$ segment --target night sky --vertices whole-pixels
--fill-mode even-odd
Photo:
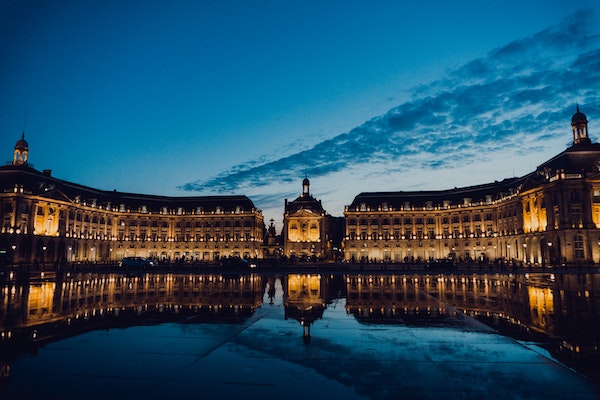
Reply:
[[[479,184],[525,174],[571,144],[570,119],[577,103],[588,117],[592,141],[600,137],[600,5],[597,1],[388,1],[36,1],[0,1],[0,145],[6,162],[12,159],[12,149],[23,131],[30,146],[30,160],[37,170],[52,169],[53,176],[100,189],[149,194],[180,195],[246,194],[269,217],[281,222],[284,198],[292,199],[300,195],[302,178],[309,176],[312,191],[330,214],[339,215],[358,193],[365,191],[440,189]]]

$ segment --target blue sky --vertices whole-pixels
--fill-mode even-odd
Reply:
[[[312,192],[334,216],[361,191],[441,189],[482,183],[525,174],[569,145],[570,119],[577,101],[590,120],[590,134],[595,140],[600,112],[600,40],[599,8],[596,1],[373,1],[25,1],[0,1],[0,143],[6,162],[12,158],[12,147],[24,129],[31,149],[30,159],[36,169],[52,169],[55,177],[103,189],[166,195],[247,194],[269,219],[281,220],[284,199],[298,196],[304,176],[310,177]]]

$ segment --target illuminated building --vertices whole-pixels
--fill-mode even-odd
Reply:
[[[284,256],[304,258],[308,257],[322,259],[332,259],[336,257],[335,249],[340,248],[341,235],[336,235],[336,227],[343,223],[343,219],[333,217],[325,212],[320,200],[315,199],[310,193],[310,180],[306,177],[302,183],[302,194],[294,200],[289,202],[285,199],[283,232]]]
[[[326,305],[325,301],[326,295],[326,286],[320,274],[307,275],[303,274],[295,274],[284,277],[284,299],[285,319],[292,318],[297,320],[303,328],[303,339],[306,343],[310,343],[311,333],[311,326],[315,320],[322,318]]]
[[[588,264],[600,261],[600,144],[592,143],[588,135],[587,117],[578,108],[572,119],[573,143],[569,148],[541,165],[533,172],[525,176],[482,185],[437,191],[387,192],[360,193],[345,210],[345,259],[358,262],[416,262],[449,257],[462,260],[483,261],[502,259],[531,265]]]
[[[28,164],[29,147],[23,136],[15,145],[13,164],[0,167],[0,205],[1,215],[0,248],[4,253],[4,262],[31,264],[31,263],[50,264],[68,262],[113,262],[127,256],[151,257],[162,260],[212,261],[221,257],[236,256],[247,258],[262,258],[262,245],[265,227],[262,213],[247,196],[221,196],[175,197],[137,194],[100,190],[54,178],[49,170],[37,171]]]

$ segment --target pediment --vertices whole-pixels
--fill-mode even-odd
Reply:
[[[45,191],[39,194],[39,197],[66,202],[73,203],[73,200],[71,199],[60,190],[58,189],[51,190],[53,189],[46,191]]]
[[[321,215],[309,209],[300,209],[296,211],[296,212],[288,214],[288,217],[315,217]]]

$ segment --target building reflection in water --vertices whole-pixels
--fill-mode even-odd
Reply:
[[[41,345],[92,330],[176,321],[204,323],[242,322],[262,306],[263,298],[270,303],[282,302],[285,310],[283,318],[297,320],[302,327],[304,342],[309,345],[312,325],[322,317],[330,303],[346,298],[345,311],[361,323],[394,324],[429,326],[449,326],[472,317],[501,332],[520,340],[551,345],[548,349],[555,358],[593,375],[599,352],[600,332],[600,274],[478,274],[436,275],[350,274],[346,275],[292,274],[274,277],[251,274],[235,276],[188,274],[143,274],[131,276],[115,274],[93,274],[39,275],[23,280],[7,272],[0,283],[0,348],[1,374],[8,375],[11,362],[24,353],[34,351]],[[284,296],[275,296],[275,286],[280,279]]]
[[[310,341],[311,336],[310,332],[311,326],[315,320],[322,318],[326,306],[324,298],[328,286],[324,286],[325,281],[320,274],[293,274],[286,277],[284,284],[284,299],[285,319],[292,318],[298,321],[303,328],[303,339],[307,345]]]
[[[346,305],[347,312],[363,323],[375,323],[417,325],[452,325],[459,318],[472,317],[505,334],[519,340],[544,344],[554,357],[581,370],[599,380],[600,374],[597,370],[597,363],[600,359],[600,274],[539,274],[441,275],[350,275],[346,277],[347,300]]]
[[[65,276],[43,273],[24,281],[9,273],[0,284],[0,354],[1,370],[4,375],[8,375],[10,363],[23,353],[30,352],[47,343],[83,333],[91,330],[140,325],[172,321],[201,322],[240,322],[254,313],[255,309],[261,306],[264,291],[263,278],[254,274],[234,276],[212,275],[143,274],[132,276],[116,274],[69,274]]]

